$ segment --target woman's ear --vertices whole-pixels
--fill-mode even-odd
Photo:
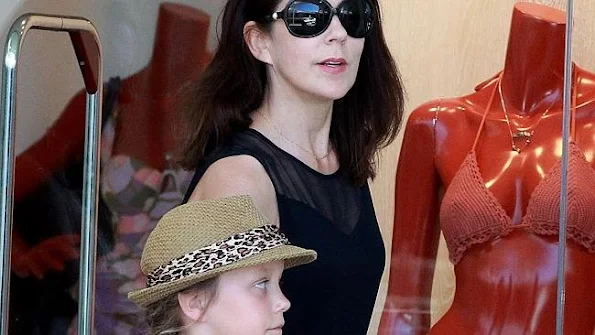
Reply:
[[[181,292],[177,294],[178,301],[182,314],[182,318],[186,326],[186,323],[193,324],[197,323],[204,316],[208,303],[206,295],[204,292],[196,291],[190,291],[188,292]]]
[[[264,63],[268,64],[272,64],[270,52],[270,35],[259,27],[257,23],[253,21],[248,21],[244,26],[243,34],[244,36],[244,40],[253,56],[257,59]]]

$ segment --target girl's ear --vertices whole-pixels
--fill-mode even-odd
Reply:
[[[181,292],[177,294],[178,301],[184,322],[185,323],[193,324],[198,322],[204,316],[206,309],[207,304],[208,306],[207,296],[204,292],[192,290],[188,292]]]
[[[270,50],[271,42],[269,34],[261,29],[256,22],[250,21],[245,24],[243,32],[245,42],[249,49],[251,53],[254,57],[262,62],[267,64],[271,64],[271,59]]]

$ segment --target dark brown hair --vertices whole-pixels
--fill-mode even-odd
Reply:
[[[202,158],[230,139],[234,133],[246,129],[252,122],[249,114],[262,105],[267,85],[266,69],[265,64],[253,57],[244,40],[243,29],[246,22],[255,21],[266,29],[263,17],[275,10],[279,0],[228,0],[223,13],[219,47],[201,79],[192,89],[184,106],[185,123],[188,128],[185,132],[189,137],[181,153],[181,164],[188,169],[195,169]],[[403,89],[398,70],[385,41],[380,18],[378,0],[369,0],[376,12],[376,24],[366,39],[355,84],[344,97],[334,102],[330,134],[331,143],[337,152],[340,165],[348,174],[355,184],[362,184],[375,176],[375,154],[377,150],[391,143],[398,131],[402,118],[404,101]]]

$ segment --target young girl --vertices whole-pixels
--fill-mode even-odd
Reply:
[[[129,298],[146,310],[147,318],[152,334],[203,334],[250,335],[281,334],[284,323],[283,313],[289,309],[290,303],[280,290],[279,282],[283,269],[311,262],[316,258],[316,252],[289,245],[286,238],[256,209],[249,196],[235,196],[226,198],[194,202],[177,207],[163,216],[147,240],[141,260],[141,269],[147,277],[147,288],[128,293]]]
[[[378,0],[228,0],[222,18],[218,49],[187,106],[189,142],[183,153],[185,166],[196,171],[186,198],[191,200],[217,198],[241,194],[249,194],[259,209],[295,243],[317,251],[320,260],[311,265],[287,271],[283,279],[285,292],[294,305],[286,316],[285,335],[366,334],[383,272],[385,252],[367,182],[375,173],[375,155],[378,149],[391,142],[397,133],[403,109],[403,94],[398,72],[384,39]]]

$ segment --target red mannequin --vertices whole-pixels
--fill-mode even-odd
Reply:
[[[147,67],[123,81],[120,101],[116,141],[114,145],[114,155],[125,154],[139,159],[157,170],[163,170],[166,166],[166,153],[171,153],[175,150],[179,136],[175,132],[179,127],[175,125],[179,118],[176,112],[180,106],[175,104],[181,100],[181,91],[188,82],[197,79],[210,59],[210,55],[205,48],[208,37],[209,17],[205,13],[184,5],[170,3],[161,5],[152,59]]]
[[[176,136],[172,136],[177,106],[174,104],[183,85],[197,77],[210,59],[206,46],[210,17],[203,12],[188,6],[164,2],[160,7],[152,59],[144,69],[122,81],[117,110],[118,116],[117,133],[114,154],[126,154],[141,160],[151,167],[161,171],[165,166],[165,154],[174,149]],[[85,112],[85,91],[80,91],[68,104],[60,117],[41,139],[16,158],[15,203],[33,192],[56,172],[83,155]],[[12,264],[14,272],[23,277],[33,274],[40,279],[48,269],[61,270],[65,261],[78,257],[78,236],[66,235],[54,237],[30,248],[16,232],[13,236]]]
[[[489,99],[499,81],[491,80],[468,96],[428,102],[414,110],[407,124],[397,172],[392,259],[387,300],[378,334],[426,334],[430,323],[430,298],[439,234],[438,215],[440,208],[439,194],[441,189],[447,189],[465,157],[471,149]],[[477,160],[483,181],[515,224],[520,223],[532,191],[561,156],[561,138],[564,62],[565,13],[539,4],[516,3],[513,13],[509,41],[501,86],[513,131],[526,126],[534,130],[530,144],[515,142],[522,152],[513,152],[510,135],[497,90],[477,146]],[[452,307],[432,329],[431,334],[553,334],[555,329],[556,303],[556,275],[558,236],[537,235],[523,230],[516,230],[508,235],[469,247],[455,267],[456,291]],[[566,260],[566,309],[565,334],[593,334],[595,319],[595,291],[590,283],[595,275],[595,255],[576,243],[568,241]],[[575,67],[574,83],[577,91],[576,142],[594,169],[595,130],[592,126],[595,119],[595,75]],[[493,306],[507,306],[503,310]]]

